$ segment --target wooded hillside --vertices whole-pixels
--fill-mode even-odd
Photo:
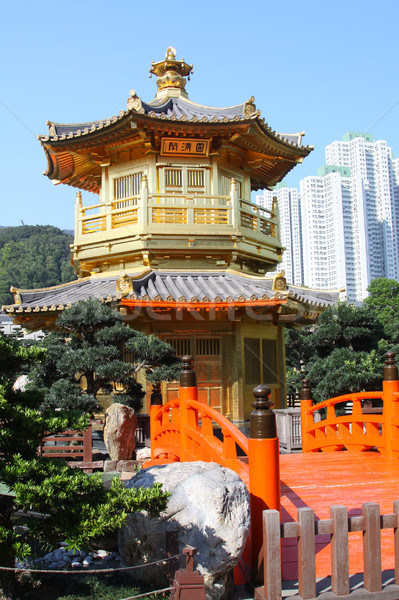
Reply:
[[[76,278],[70,260],[70,245],[73,241],[73,237],[57,228],[52,226],[29,226],[25,225],[17,227],[0,227],[0,305],[13,303],[13,296],[9,291],[11,285],[22,288],[38,288],[51,286],[70,281]]]

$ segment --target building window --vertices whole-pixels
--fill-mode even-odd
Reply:
[[[133,174],[118,178],[114,180],[114,200],[121,200],[129,198],[140,195],[141,184],[142,180],[143,172],[139,172]]]
[[[165,185],[168,187],[182,187],[182,173],[181,169],[165,169]]]
[[[188,188],[203,188],[204,186],[204,172],[203,170],[195,169],[188,169],[187,172],[187,184]]]
[[[174,350],[177,357],[188,356],[186,355],[191,355],[191,349],[190,338],[166,338],[164,341],[171,345]]]
[[[198,338],[196,341],[196,356],[216,356],[220,354],[220,338],[211,337],[213,338]]]
[[[276,344],[275,340],[254,338],[245,338],[244,343],[245,384],[255,386],[261,383],[268,384],[272,384],[277,383],[278,379],[277,373],[276,354]]]

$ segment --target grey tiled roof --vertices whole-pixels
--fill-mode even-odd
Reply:
[[[189,120],[196,116],[199,120],[205,116],[210,120],[215,117],[219,120],[227,117],[230,120],[236,117],[240,117],[244,116],[245,103],[230,107],[220,108],[203,106],[176,96],[176,98],[170,98],[165,102],[153,101],[149,103],[141,102],[146,115],[152,112],[156,114],[163,113],[170,119],[174,114],[178,119],[184,116]]]
[[[148,301],[211,302],[252,301],[283,297],[314,307],[326,307],[338,300],[338,292],[313,290],[294,286],[287,286],[287,291],[280,295],[273,291],[273,279],[262,277],[249,277],[229,272],[222,272],[184,273],[152,271],[140,277],[133,279],[138,275],[131,273],[133,290],[126,298]],[[31,310],[37,307],[41,308],[45,306],[49,308],[57,309],[91,297],[101,298],[110,301],[117,298],[116,287],[117,276],[108,278],[93,278],[75,281],[71,283],[40,290],[19,290],[21,302],[21,308]]]
[[[122,110],[118,114],[104,120],[72,124],[62,124],[48,121],[49,129],[49,135],[38,135],[42,141],[58,141],[83,136],[111,126],[118,121],[122,121],[130,115],[141,114],[149,117],[182,121],[193,121],[215,123],[238,121],[245,121],[249,119],[254,119],[260,116],[260,111],[251,103],[248,111],[249,101],[235,106],[218,108],[201,105],[181,97],[173,97],[166,100],[154,100],[148,103],[140,100],[140,109]],[[276,133],[266,124],[264,119],[259,120],[265,131],[274,136],[280,141],[292,146],[301,147],[303,132],[294,134]]]

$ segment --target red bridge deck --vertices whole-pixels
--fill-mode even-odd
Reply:
[[[308,507],[314,510],[316,518],[330,518],[329,507],[335,504],[348,506],[349,516],[360,516],[362,502],[375,502],[381,505],[381,514],[393,513],[393,501],[399,499],[399,460],[381,456],[378,452],[368,452],[356,453],[349,451],[345,452],[290,454],[280,456],[281,480],[282,521],[296,521],[296,508]],[[330,555],[329,536],[317,536],[316,557],[316,576],[324,576],[330,573]],[[296,545],[289,539],[283,541],[283,579],[288,580],[297,578],[296,557]],[[362,533],[350,533],[350,573],[363,572]],[[382,566],[384,570],[394,568],[393,555],[393,530],[382,530],[381,534],[382,540]]]

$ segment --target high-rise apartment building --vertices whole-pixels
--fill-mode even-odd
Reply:
[[[310,287],[330,289],[344,288],[348,301],[362,301],[367,295],[367,288],[371,280],[378,277],[386,277],[399,280],[399,159],[394,160],[392,150],[383,139],[373,142],[371,136],[352,132],[345,134],[342,141],[335,141],[326,147],[326,165],[320,168],[317,176],[308,176],[300,182],[300,194],[295,196],[296,189],[288,188],[290,196],[297,198],[298,216],[286,209],[287,200],[283,199],[280,190],[265,192],[263,197],[258,197],[257,202],[263,204],[276,194],[279,203],[282,241],[286,249],[283,261],[288,281],[295,284],[297,280]],[[295,241],[295,247],[300,249],[300,261],[293,261],[292,231],[297,227],[300,222],[301,239]]]
[[[288,281],[293,284],[298,285],[303,285],[303,273],[301,223],[301,216],[299,195],[299,191],[295,188],[289,188],[286,184],[282,183],[276,186],[275,190],[271,191],[265,190],[262,195],[257,195],[256,200],[257,204],[269,210],[272,210],[273,197],[277,198],[281,226],[280,235],[282,244],[285,248],[279,270],[284,270]]]

